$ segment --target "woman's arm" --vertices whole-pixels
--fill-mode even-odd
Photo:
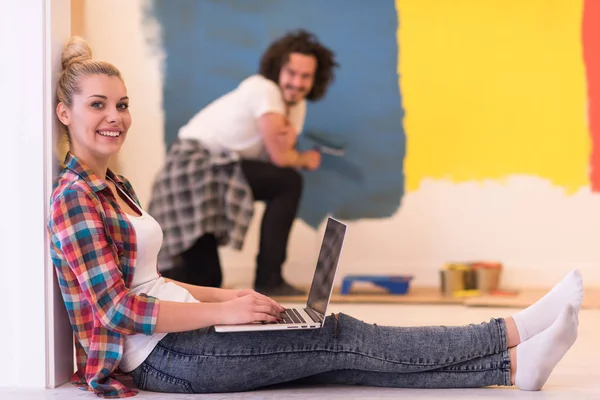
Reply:
[[[280,319],[280,313],[285,309],[271,299],[258,293],[252,292],[225,302],[207,303],[185,303],[165,301],[161,301],[155,332],[178,332],[198,329],[214,325],[227,324],[239,324],[266,321],[272,322]]]
[[[240,293],[248,294],[248,290],[243,291],[237,290],[208,287],[194,285],[185,283],[171,279],[164,278],[166,282],[171,282],[185,289],[197,300],[203,302],[222,302],[230,300],[240,296]]]

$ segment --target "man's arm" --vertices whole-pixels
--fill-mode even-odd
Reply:
[[[320,162],[320,154],[314,150],[299,152],[294,148],[295,140],[292,141],[287,135],[291,134],[286,117],[278,113],[270,112],[264,114],[258,118],[257,123],[259,131],[263,137],[266,149],[269,155],[271,162],[280,167],[294,167],[312,169],[317,168]]]

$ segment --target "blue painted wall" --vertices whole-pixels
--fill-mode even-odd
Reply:
[[[334,50],[341,65],[335,82],[325,99],[309,105],[305,130],[330,135],[347,144],[346,156],[338,158],[325,155],[320,171],[305,174],[305,189],[299,217],[316,227],[327,214],[347,220],[389,217],[397,211],[404,192],[403,160],[405,155],[405,136],[402,124],[404,113],[398,86],[397,64],[399,51],[396,40],[398,21],[393,0],[217,0],[152,0],[146,10],[147,16],[158,21],[162,30],[162,45],[166,54],[164,93],[165,127],[167,145],[176,138],[178,130],[200,109],[216,98],[236,87],[242,79],[257,72],[261,55],[271,41],[291,29],[304,28],[314,32],[323,43]],[[306,148],[311,143],[301,138],[300,146]]]

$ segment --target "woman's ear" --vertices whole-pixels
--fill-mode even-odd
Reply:
[[[69,126],[70,122],[70,111],[68,107],[61,102],[59,102],[56,108],[56,113],[58,118],[64,126]]]

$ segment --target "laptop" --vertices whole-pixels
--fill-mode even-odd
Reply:
[[[324,325],[327,309],[331,296],[339,260],[341,253],[347,226],[329,216],[327,223],[320,250],[306,306],[302,308],[287,308],[282,316],[283,320],[279,322],[256,322],[247,324],[227,325],[215,325],[215,332],[232,332],[301,329],[315,329],[320,328]]]

